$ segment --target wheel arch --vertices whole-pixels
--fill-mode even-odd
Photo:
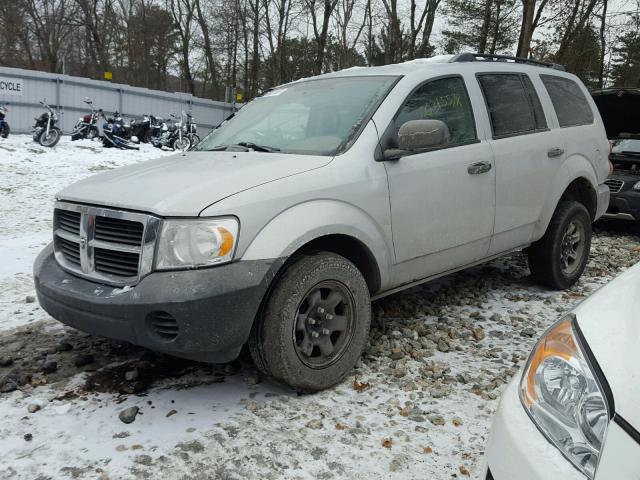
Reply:
[[[547,201],[543,207],[531,241],[536,241],[544,235],[559,202],[566,200],[576,201],[584,205],[589,212],[592,222],[596,217],[598,205],[597,194],[598,182],[593,166],[586,158],[575,156],[568,159],[552,181],[552,185],[547,196]]]
[[[380,226],[365,212],[354,205],[332,200],[319,200],[296,205],[282,212],[270,221],[257,233],[241,256],[244,260],[267,259],[279,259],[283,262],[279,270],[284,269],[291,260],[303,254],[315,251],[326,251],[336,253],[350,260],[362,273],[372,294],[378,292],[389,283],[393,250]]]

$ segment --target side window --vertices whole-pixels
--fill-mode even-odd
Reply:
[[[408,121],[433,119],[443,121],[449,129],[449,146],[459,145],[476,140],[475,126],[472,108],[463,79],[459,77],[451,77],[431,81],[421,86],[408,97],[395,119],[395,129],[397,134],[400,127]]]
[[[521,74],[501,74],[479,74],[478,78],[488,109],[494,137],[509,136],[530,133],[547,129],[547,123],[537,94],[528,76]]]
[[[577,83],[569,79],[552,75],[540,75],[543,82],[551,99],[561,127],[566,127],[593,124],[594,119],[593,112],[582,90]]]

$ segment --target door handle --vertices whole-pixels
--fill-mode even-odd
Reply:
[[[486,161],[481,161],[483,162],[472,163],[474,164],[469,165],[467,170],[469,174],[474,175],[480,174],[488,172],[492,169],[492,165],[491,163]]]
[[[561,148],[553,148],[549,150],[547,154],[549,158],[556,158],[561,156],[564,154],[564,150]]]

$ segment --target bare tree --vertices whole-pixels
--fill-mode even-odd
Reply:
[[[430,39],[438,7],[442,0],[426,0],[418,17],[416,11],[418,6],[416,0],[411,0],[410,5],[410,32],[408,57],[411,59],[417,56],[427,56],[430,45]]]
[[[209,25],[209,19],[204,13],[205,11],[201,4],[201,0],[195,0],[195,4],[198,23],[202,31],[204,52],[209,76],[214,90],[217,86],[218,81],[217,76],[217,63],[215,59]]]
[[[35,42],[41,61],[48,70],[54,72],[60,72],[64,61],[64,55],[66,47],[66,42],[73,30],[73,23],[68,20],[76,16],[76,5],[70,0],[27,0],[24,5],[24,12],[29,20],[27,27]]]
[[[190,63],[190,57],[195,16],[196,6],[196,0],[169,0],[169,9],[173,16],[176,28],[179,38],[181,59],[179,63],[186,83],[188,92],[195,95],[195,85]]]
[[[306,6],[311,17],[314,36],[316,44],[316,56],[314,64],[314,73],[317,75],[322,73],[325,52],[330,21],[333,12],[337,5],[338,0],[323,0],[321,3],[316,0],[305,0]]]
[[[541,0],[536,6],[537,0],[522,0],[522,20],[516,55],[521,57],[528,58],[530,51],[533,34],[540,24],[543,12],[548,3],[548,0]]]

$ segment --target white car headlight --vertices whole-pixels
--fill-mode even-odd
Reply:
[[[589,479],[593,479],[599,460],[606,431],[611,417],[610,410],[601,382],[585,355],[585,348],[576,332],[575,316],[569,315],[549,329],[537,344],[526,365],[520,385],[520,397],[523,405],[532,420],[546,437],[552,442],[575,467],[586,475]]]
[[[162,225],[156,259],[156,269],[162,270],[171,269],[205,267],[232,261],[237,241],[239,229],[238,219],[231,217],[213,219],[175,220],[165,220]]]

